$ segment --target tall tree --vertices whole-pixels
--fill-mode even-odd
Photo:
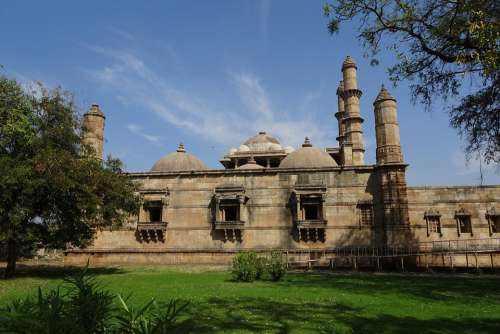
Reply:
[[[500,2],[493,0],[337,0],[324,6],[324,13],[329,19],[328,29],[332,33],[338,32],[341,22],[357,19],[359,36],[373,63],[377,64],[377,55],[382,48],[392,50],[397,58],[397,62],[388,69],[391,80],[396,84],[400,80],[408,79],[413,82],[411,86],[414,100],[422,102],[429,110],[435,97],[446,99],[452,97],[461,97],[449,109],[450,124],[465,138],[467,155],[479,153],[489,163],[500,163]],[[469,88],[462,87],[468,80]]]
[[[85,246],[92,238],[95,228],[121,223],[129,214],[135,213],[138,207],[138,198],[134,195],[135,187],[129,178],[121,172],[121,162],[110,157],[105,161],[98,160],[91,154],[84,154],[80,152],[92,152],[92,148],[84,146],[82,122],[79,118],[71,95],[59,89],[49,90],[40,85],[34,91],[25,92],[16,81],[0,76],[0,240],[4,240],[7,246],[7,266],[4,277],[10,277],[14,274],[20,247],[27,244],[45,247]]]

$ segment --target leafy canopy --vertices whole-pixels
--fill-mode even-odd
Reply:
[[[67,245],[85,246],[92,237],[94,228],[119,224],[138,209],[138,198],[134,195],[135,189],[134,185],[128,177],[122,173],[120,161],[109,157],[104,162],[90,154],[81,154],[81,152],[92,152],[92,147],[85,147],[82,140],[83,128],[71,95],[59,89],[49,90],[39,84],[30,91],[23,90],[17,82],[0,76],[0,240],[6,240],[8,245],[8,258],[17,257],[20,247],[24,245],[48,246],[61,248]]]
[[[342,22],[357,19],[359,36],[373,64],[378,64],[377,56],[383,47],[395,52],[397,62],[388,69],[390,78],[395,84],[402,80],[412,80],[413,99],[422,102],[429,110],[435,97],[444,99],[461,96],[458,102],[449,108],[450,124],[466,139],[466,154],[480,153],[488,163],[500,163],[500,2],[493,0],[339,0],[324,5],[324,13],[329,19],[328,29],[332,33],[337,33]],[[470,85],[462,87],[468,80]]]

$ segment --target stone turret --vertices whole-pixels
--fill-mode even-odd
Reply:
[[[83,142],[88,146],[93,148],[95,157],[102,160],[103,156],[104,129],[105,123],[105,116],[97,104],[92,104],[88,112],[84,114],[84,121],[83,119],[84,131]]]
[[[343,88],[344,112],[344,116],[342,120],[345,132],[343,140],[344,144],[352,146],[352,160],[347,155],[349,154],[349,150],[345,150],[344,159],[347,163],[350,159],[352,165],[364,165],[364,145],[362,125],[363,119],[361,116],[359,103],[362,92],[358,89],[357,82],[357,65],[349,55],[345,60],[342,66],[344,90]]]
[[[389,163],[403,163],[403,157],[401,149],[399,125],[397,118],[397,110],[396,99],[390,94],[386,88],[382,85],[381,89],[374,103],[376,141],[377,145],[376,154],[376,161],[377,165],[381,165]]]

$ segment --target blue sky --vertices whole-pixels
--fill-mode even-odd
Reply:
[[[367,163],[375,163],[375,147],[373,101],[382,83],[387,84],[398,101],[402,143],[406,162],[410,164],[407,175],[409,185],[471,185],[479,183],[479,162],[473,160],[466,166],[462,148],[463,144],[454,130],[449,128],[447,114],[438,105],[432,113],[424,112],[422,106],[411,104],[407,85],[403,83],[396,88],[391,87],[385,70],[391,63],[391,54],[382,54],[380,66],[374,67],[365,59],[353,25],[344,25],[339,35],[329,36],[322,12],[323,1],[261,0],[183,1],[18,1],[4,3],[0,12],[0,36],[3,46],[0,54],[1,74],[14,77],[25,84],[37,79],[52,87],[59,85],[75,93],[77,102],[83,113],[91,103],[99,103],[107,118],[105,151],[122,159],[129,171],[147,170],[162,156],[175,150],[180,142],[212,168],[223,168],[217,161],[233,147],[237,147],[247,138],[262,130],[275,135],[284,146],[298,147],[307,134],[315,146],[336,147],[337,124],[333,115],[336,111],[336,88],[341,77],[340,67],[345,56],[350,55],[358,62],[358,82],[363,94],[361,108],[364,124]],[[485,167],[485,184],[500,184],[499,171]]]

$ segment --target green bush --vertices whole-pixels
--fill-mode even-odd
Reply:
[[[101,334],[128,333],[132,334],[139,333],[179,333],[180,326],[177,322],[180,313],[187,307],[188,303],[173,300],[166,305],[157,304],[154,300],[137,310],[127,305],[127,300],[118,295],[119,304],[116,305],[114,296],[108,291],[100,287],[95,278],[89,275],[87,267],[81,272],[65,280],[65,286],[51,290],[44,294],[40,287],[36,298],[26,298],[13,301],[0,309],[0,333],[45,334],[86,334],[90,333]],[[182,332],[188,332],[187,328]]]
[[[256,252],[240,252],[233,258],[232,269],[232,275],[234,280],[238,281],[251,282],[255,280],[264,279],[275,281],[281,280],[286,274],[287,270],[286,263],[283,259],[282,252],[277,250],[271,252],[262,256],[258,256]]]
[[[262,265],[262,261],[260,260],[255,252],[250,251],[248,252],[240,252],[233,258],[232,267],[232,275],[234,280],[238,281],[251,282],[261,277],[263,272]]]
[[[273,281],[279,281],[283,279],[286,274],[287,270],[286,262],[283,260],[283,256],[281,251],[275,250],[270,253],[270,254],[266,262],[265,269],[266,277]]]

